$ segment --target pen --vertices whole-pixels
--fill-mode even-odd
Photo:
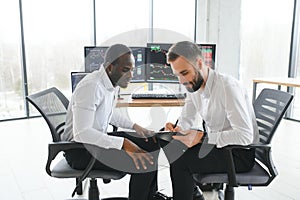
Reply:
[[[178,119],[177,119],[173,127],[174,129],[176,127],[178,123]]]

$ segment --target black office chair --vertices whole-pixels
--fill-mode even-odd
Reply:
[[[195,181],[201,184],[206,184],[217,183],[226,184],[225,195],[225,200],[234,200],[234,187],[243,186],[248,186],[248,190],[255,186],[268,186],[278,174],[275,166],[272,160],[271,153],[271,146],[270,144],[273,136],[278,126],[293,98],[291,94],[279,90],[267,89],[263,89],[253,104],[259,130],[259,144],[246,146],[230,145],[223,148],[227,150],[227,164],[227,173],[211,174],[195,174],[193,177]],[[255,149],[256,159],[255,166],[249,172],[243,173],[236,173],[233,159],[232,150],[236,148],[244,149],[253,148]],[[218,198],[223,199],[222,194]]]
[[[61,141],[60,136],[64,130],[65,121],[67,109],[69,103],[68,99],[56,88],[55,87],[27,96],[26,98],[41,114],[49,126],[52,137],[53,142],[48,145],[48,159],[46,165],[46,171],[49,176],[59,178],[76,178],[76,187],[72,195],[73,197],[76,191],[77,195],[82,195],[82,182],[86,177],[90,178],[90,183],[88,199],[91,200],[99,200],[99,192],[96,178],[102,178],[104,183],[109,183],[111,179],[115,180],[120,179],[126,175],[126,173],[101,170],[91,170],[96,160],[95,158],[91,158],[89,164],[85,170],[77,170],[73,169],[69,166],[64,158],[62,159],[56,164],[51,168],[51,163],[56,157],[59,153],[67,150],[74,149],[90,148],[97,150],[98,147],[91,145],[73,142]],[[126,198],[107,198],[110,199],[128,199]]]

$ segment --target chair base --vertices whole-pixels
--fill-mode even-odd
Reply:
[[[225,194],[225,200],[234,200],[234,187],[226,185]]]
[[[97,184],[97,179],[93,178],[90,179],[90,184],[88,194],[88,199],[77,199],[80,200],[128,200],[128,198],[124,197],[116,197],[104,198],[100,198],[100,195],[99,190]]]
[[[97,180],[93,178],[90,180],[90,184],[88,194],[88,200],[100,200],[99,195],[100,195],[99,190],[97,184]]]

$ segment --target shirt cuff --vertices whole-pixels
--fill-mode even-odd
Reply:
[[[133,129],[134,124],[131,120],[127,119],[124,119],[124,117],[122,121],[120,120],[117,124],[116,123],[117,127],[128,129]]]
[[[218,135],[220,134],[217,133],[207,132],[208,139],[208,143],[211,144],[216,144],[217,143]]]
[[[116,149],[121,150],[123,146],[124,139],[123,137],[111,136],[110,135],[112,141],[110,147],[108,148],[112,148]]]

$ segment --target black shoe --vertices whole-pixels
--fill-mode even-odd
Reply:
[[[194,200],[205,200],[204,196],[203,196],[202,192],[198,186],[196,186],[195,188],[194,186],[193,199]]]
[[[194,189],[193,196],[193,200],[205,200],[205,199],[199,187],[197,185]],[[168,197],[168,196],[162,193],[158,192],[155,192],[157,193],[153,196],[153,200],[173,200],[173,198],[172,197]]]
[[[158,192],[155,192],[157,193],[153,196],[153,200],[172,200],[173,198],[172,197],[168,197],[168,196],[162,193]]]

